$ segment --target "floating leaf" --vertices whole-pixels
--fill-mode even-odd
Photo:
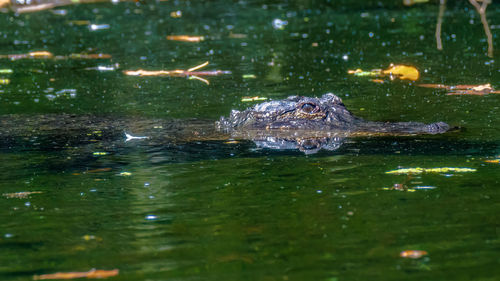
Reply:
[[[92,269],[87,272],[61,272],[50,274],[36,275],[32,278],[35,280],[41,280],[60,279],[64,279],[87,278],[106,278],[116,276],[120,273],[118,269],[108,270],[100,270]]]
[[[72,21],[67,21],[68,24],[73,25],[81,26],[82,25],[90,25],[90,21],[88,20],[70,20]]]
[[[383,74],[390,75],[392,79],[396,78],[410,80],[414,81],[418,80],[420,76],[419,72],[416,68],[412,66],[402,65],[394,65],[390,64],[392,65],[387,69],[382,71]]]
[[[418,69],[412,66],[404,65],[397,65],[391,64],[388,69],[384,70],[379,69],[375,69],[368,71],[364,71],[361,69],[352,70],[348,70],[348,74],[353,74],[351,75],[363,77],[365,76],[372,77],[378,77],[389,76],[391,80],[397,79],[406,80],[410,80],[415,81],[419,79],[420,75]],[[379,79],[373,82],[378,82],[381,83]]]
[[[0,59],[4,59],[6,58],[11,60],[28,59],[52,59],[56,60],[77,59],[108,59],[112,56],[108,54],[71,54],[67,56],[57,55],[59,56],[54,56],[51,52],[45,51],[34,51],[29,53],[21,54],[16,54],[0,55]]]
[[[409,187],[404,184],[395,184],[391,187],[385,187],[381,189],[384,190],[396,190],[401,191],[414,192],[418,190],[425,190],[434,189],[437,187],[431,186],[419,186]]]
[[[385,83],[385,81],[381,79],[371,79],[373,80],[369,80],[375,83],[377,83],[381,84]]]
[[[407,6],[411,6],[416,4],[420,4],[429,2],[429,0],[403,0],[403,5]]]
[[[4,79],[0,78],[0,85],[6,85],[10,84],[10,79]]]
[[[35,194],[39,194],[44,192],[38,191],[26,191],[24,192],[7,193],[1,194],[5,197],[8,198],[16,198],[21,199],[28,198],[30,195]]]
[[[118,175],[123,176],[130,176],[133,174],[130,172],[122,172]]]
[[[234,33],[230,32],[229,37],[230,38],[238,39],[242,39],[247,38],[247,35],[246,34]]]
[[[440,89],[445,89],[449,91],[446,95],[479,95],[496,94],[500,94],[500,91],[495,90],[489,83],[488,84],[476,85],[459,85],[451,86],[440,84],[419,84],[418,86],[420,87]]]
[[[112,168],[107,167],[105,168],[101,168],[89,170],[85,171],[85,173],[96,173],[107,172],[112,170]]]
[[[418,259],[424,256],[428,255],[428,252],[423,250],[406,250],[401,252],[400,253],[400,257],[405,258]]]
[[[369,71],[364,71],[360,69],[355,69],[357,70],[348,70],[348,74],[352,74],[355,76],[377,76],[381,75],[382,70],[380,69],[376,69]]]
[[[385,172],[387,174],[420,174],[425,172],[426,173],[439,173],[458,172],[474,172],[477,170],[473,168],[448,167],[432,168],[423,168],[417,167],[415,168],[405,168],[393,170]]]
[[[180,35],[170,35],[166,37],[168,41],[169,40],[175,41],[190,42],[200,42],[204,40],[204,37],[202,36],[198,36]]]
[[[256,96],[252,97],[244,97],[240,100],[243,102],[260,101],[266,100],[269,98],[263,97]]]

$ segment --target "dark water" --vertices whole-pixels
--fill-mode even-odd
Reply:
[[[486,9],[495,45],[494,58],[487,57],[487,41],[477,14],[467,2],[449,3],[443,23],[443,52],[435,49],[434,31],[438,7],[435,3],[405,7],[398,1],[348,1],[331,3],[318,1],[170,1],[160,2],[77,5],[29,14],[0,13],[0,54],[15,54],[46,50],[60,56],[75,53],[106,53],[113,58],[100,60],[0,60],[0,69],[13,69],[12,74],[0,74],[11,83],[0,87],[0,113],[63,113],[213,119],[253,104],[240,101],[243,96],[261,96],[276,100],[294,94],[316,96],[330,91],[338,94],[355,114],[371,120],[435,122],[440,120],[465,129],[457,133],[427,138],[381,138],[347,140],[339,150],[307,155],[298,151],[275,151],[257,148],[252,142],[229,143],[213,141],[166,147],[135,147],[107,148],[105,155],[95,155],[100,146],[50,150],[22,148],[3,149],[0,154],[0,194],[37,191],[26,198],[0,197],[0,280],[30,280],[36,275],[59,272],[120,269],[120,274],[111,280],[497,280],[500,275],[499,164],[485,161],[500,158],[500,95],[472,96],[447,96],[445,90],[416,87],[418,83],[465,84],[487,84],[500,89],[498,31],[500,27],[500,6],[496,2]],[[414,65],[422,73],[419,82],[395,81],[379,84],[346,74],[349,69],[387,68],[390,63]],[[123,70],[187,69],[210,60],[207,70],[229,70],[233,74],[209,77],[210,85],[186,78],[125,76]],[[385,173],[396,168],[430,168],[455,167],[476,169],[472,172],[446,172],[399,175]],[[166,35],[203,35],[205,40],[198,43],[167,41]],[[421,250],[429,253],[418,259],[400,258],[400,251]],[[82,19],[107,28],[95,30],[75,22]],[[87,70],[99,66],[118,65],[115,71]],[[272,27],[275,18],[287,22],[282,29]],[[170,12],[181,11],[181,18],[172,18]],[[394,190],[395,183],[405,188]],[[243,78],[250,73],[257,78]]]

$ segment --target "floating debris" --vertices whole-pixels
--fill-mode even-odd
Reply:
[[[134,136],[129,134],[125,132],[125,136],[126,138],[125,142],[136,139],[147,139],[150,137],[146,136]]]
[[[84,25],[89,25],[92,23],[88,20],[73,20],[71,21],[67,21],[68,24],[73,25],[81,26]]]
[[[133,174],[130,172],[122,172],[118,174],[121,176],[130,176]]]
[[[248,37],[248,35],[247,34],[235,33],[230,32],[229,34],[229,38],[238,39],[244,39]]]
[[[415,168],[405,168],[393,170],[385,172],[387,174],[411,174],[432,173],[443,173],[456,172],[460,173],[465,172],[474,172],[478,169],[471,168],[451,167],[428,168],[423,168],[417,167]]]
[[[406,250],[401,252],[400,253],[400,257],[405,258],[418,259],[424,256],[428,255],[428,252],[423,250]]]
[[[398,79],[403,80],[408,80],[415,81],[419,79],[420,75],[418,69],[412,66],[404,65],[398,65],[390,64],[389,68],[384,70],[380,69],[375,69],[368,71],[364,71],[360,69],[352,70],[348,70],[348,74],[351,74],[355,76],[359,76],[364,77],[362,76],[375,77],[381,77],[388,76],[392,80]],[[374,82],[380,83],[380,79],[373,81]]]
[[[60,279],[64,279],[87,278],[106,278],[116,276],[120,273],[118,269],[108,270],[102,270],[92,269],[87,272],[61,272],[50,274],[36,275],[32,278],[35,280],[39,280]]]
[[[267,97],[263,97],[255,96],[253,97],[244,97],[240,100],[243,102],[244,102],[261,101],[269,99]]]
[[[181,18],[182,16],[182,11],[178,10],[176,11],[172,11],[170,14],[171,17],[174,18]]]
[[[102,72],[114,71],[118,69],[119,68],[119,64],[117,63],[113,65],[101,65],[94,67],[89,67],[83,69],[85,70],[94,70]]]
[[[409,187],[404,184],[395,184],[391,187],[383,187],[382,190],[393,190],[410,192],[414,192],[418,190],[427,190],[436,189],[436,187],[434,186],[419,186]]]
[[[419,72],[416,68],[412,66],[402,65],[395,65],[391,64],[389,68],[385,70],[382,71],[382,73],[390,76],[391,80],[393,80],[397,78],[403,80],[405,79],[414,81],[418,80],[420,76]]]
[[[242,75],[242,78],[245,79],[253,79],[257,78],[256,75],[252,74],[246,74]]]
[[[190,42],[200,42],[204,40],[205,39],[204,36],[198,36],[180,35],[170,35],[166,37],[168,41],[169,40],[175,41]]]
[[[420,4],[429,2],[429,0],[403,0],[403,5],[407,6],[411,6],[416,4]]]
[[[359,77],[368,76],[377,76],[381,74],[382,70],[380,69],[376,69],[369,71],[364,71],[361,69],[358,69],[354,70],[348,70],[348,74],[351,74],[355,76],[361,76]]]
[[[10,79],[2,78],[0,78],[0,85],[6,85],[10,84]]]
[[[0,69],[0,74],[12,74],[13,72],[13,70],[11,69]]]
[[[96,156],[101,156],[108,155],[108,152],[93,152],[93,155]]]
[[[496,156],[498,157],[496,159],[492,159],[484,160],[484,162],[489,163],[499,164],[500,162],[500,156]]]
[[[100,168],[88,170],[83,173],[96,173],[107,172],[112,171],[112,168],[107,167],[105,168]]]
[[[56,60],[77,59],[108,59],[112,56],[108,54],[97,53],[99,54],[72,54],[65,56],[60,55],[56,56],[50,52],[46,51],[34,51],[29,53],[21,54],[14,54],[0,55],[0,59],[8,59],[12,60],[27,59],[52,59]]]
[[[450,86],[442,84],[420,84],[416,86],[421,87],[439,89],[445,89],[449,91],[446,95],[479,95],[496,94],[500,94],[500,91],[496,90],[489,84],[475,85],[460,85]]]
[[[8,193],[4,193],[1,195],[7,198],[13,198],[24,199],[29,197],[30,195],[35,194],[39,194],[44,193],[41,191],[26,191],[22,192]]]
[[[126,70],[122,72],[126,75],[133,76],[159,76],[182,77],[186,77],[190,79],[196,79],[201,81],[209,85],[209,81],[198,76],[215,76],[227,74],[231,74],[231,71],[213,70],[215,71],[195,71],[206,66],[210,63],[208,61],[202,64],[191,68],[187,70],[182,70],[178,69],[174,70],[165,70],[151,71],[139,69],[140,70]]]

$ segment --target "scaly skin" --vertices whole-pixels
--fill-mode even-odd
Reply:
[[[274,130],[287,131],[314,131],[344,133],[351,135],[402,135],[435,134],[444,133],[450,129],[449,125],[443,122],[427,124],[416,122],[377,122],[367,121],[361,118],[354,116],[343,104],[341,99],[333,94],[329,93],[324,95],[320,98],[291,96],[284,100],[265,102],[242,111],[233,110],[228,118],[223,117],[217,122],[217,126],[221,131],[232,132],[251,130],[263,130],[270,131]]]
[[[137,117],[119,117],[87,115],[52,114],[31,116],[23,115],[0,115],[0,148],[20,147],[22,149],[54,149],[84,147],[88,145],[105,147],[122,145],[126,143],[160,146],[197,141],[228,140],[252,140],[260,147],[279,149],[299,149],[307,153],[313,153],[319,149],[336,150],[346,137],[401,135],[434,134],[444,133],[450,128],[446,123],[440,122],[429,124],[414,122],[377,122],[367,121],[353,115],[346,109],[340,98],[332,94],[326,94],[319,98],[293,96],[286,99],[262,103],[242,111],[232,110],[230,117],[222,117],[216,123],[199,120],[172,120],[148,119]]]

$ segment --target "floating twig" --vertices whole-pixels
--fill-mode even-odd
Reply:
[[[203,82],[209,85],[209,81],[198,76],[215,76],[227,74],[231,74],[231,71],[213,70],[215,71],[196,71],[206,66],[210,63],[208,61],[204,63],[190,68],[186,70],[174,69],[176,70],[164,70],[152,71],[140,69],[136,70],[126,70],[122,72],[126,75],[133,76],[158,76],[181,77],[186,77],[190,79],[195,79]]]
[[[34,51],[29,53],[19,54],[14,54],[0,55],[0,59],[8,59],[12,60],[27,59],[51,59],[56,60],[77,59],[110,59],[112,55],[99,53],[95,54],[72,54],[65,56],[58,55],[54,55],[50,52],[46,51]]]
[[[449,91],[446,95],[479,95],[496,94],[500,94],[500,91],[495,90],[488,82],[488,84],[478,85],[458,85],[450,86],[442,84],[420,84],[416,86],[427,88],[444,89]]]

